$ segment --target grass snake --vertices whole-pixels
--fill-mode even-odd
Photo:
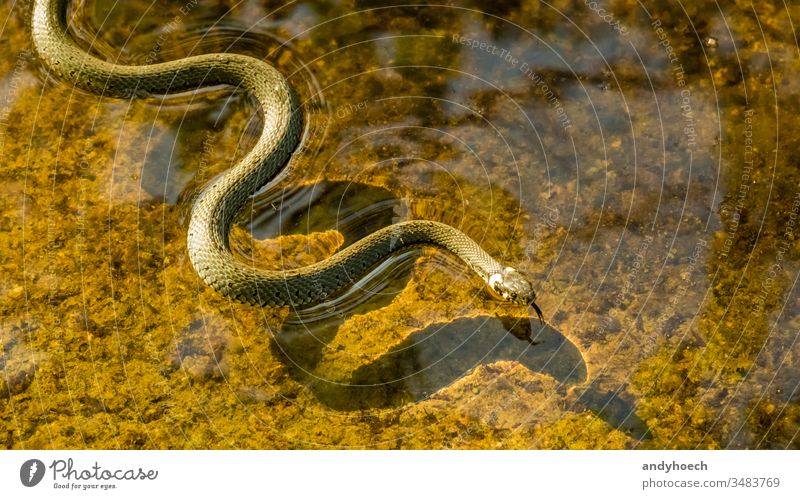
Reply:
[[[263,127],[253,148],[235,165],[208,185],[197,197],[190,218],[187,240],[188,252],[193,268],[207,284],[220,293],[237,301],[264,306],[303,306],[319,303],[351,284],[392,253],[412,245],[430,245],[450,251],[475,271],[500,298],[523,305],[531,305],[541,317],[531,284],[515,269],[501,265],[464,233],[448,225],[434,221],[416,220],[397,223],[374,232],[318,263],[294,270],[269,270],[253,267],[234,257],[230,250],[228,238],[235,215],[252,195],[276,176],[285,165],[298,144],[303,124],[301,109],[294,93],[281,73],[264,61],[244,55],[218,53],[187,57],[179,60],[155,64],[134,66],[113,64],[90,55],[80,48],[69,34],[67,27],[67,0],[35,0],[32,15],[32,37],[38,56],[53,74],[84,90],[105,96],[128,99],[190,91],[203,86],[230,85],[250,93],[258,102],[263,118]]]

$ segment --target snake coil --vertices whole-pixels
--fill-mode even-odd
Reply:
[[[192,265],[200,277],[215,290],[237,301],[264,306],[303,306],[321,302],[352,283],[390,254],[411,245],[431,245],[448,250],[462,260],[488,284],[489,288],[503,299],[534,307],[541,320],[541,312],[534,302],[535,294],[529,282],[513,268],[501,265],[461,231],[440,222],[417,220],[398,223],[374,232],[321,262],[298,269],[285,271],[267,270],[250,266],[235,258],[229,248],[228,237],[235,215],[253,194],[277,175],[287,162],[298,143],[302,127],[301,111],[295,96],[284,77],[273,67],[265,62],[248,56],[223,53],[200,55],[158,64],[135,66],[117,65],[93,57],[80,48],[67,32],[67,0],[35,0],[32,17],[32,34],[35,47],[44,64],[57,76],[89,92],[119,98],[138,98],[188,91],[203,86],[226,84],[245,90],[257,99],[263,118],[263,128],[255,145],[244,158],[205,188],[198,197],[192,210],[188,233],[188,252]]]

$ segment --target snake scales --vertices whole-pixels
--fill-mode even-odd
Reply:
[[[117,65],[96,58],[83,51],[69,35],[66,22],[68,0],[35,0],[32,16],[32,38],[40,58],[55,75],[89,92],[120,98],[138,98],[193,90],[202,86],[226,84],[245,90],[257,99],[263,118],[263,128],[255,145],[242,160],[206,187],[196,199],[188,228],[188,252],[192,265],[203,280],[217,291],[237,301],[264,306],[300,306],[319,303],[356,280],[390,254],[410,245],[431,245],[451,251],[473,270],[503,299],[526,305],[532,305],[541,319],[541,312],[534,302],[535,295],[529,282],[513,268],[501,265],[465,234],[447,224],[420,220],[398,223],[377,231],[338,252],[324,261],[295,270],[279,271],[255,268],[235,258],[229,249],[228,236],[235,216],[251,195],[272,179],[284,166],[298,143],[302,127],[301,111],[295,96],[284,77],[271,65],[252,57],[228,53],[193,56],[170,62],[138,66]]]

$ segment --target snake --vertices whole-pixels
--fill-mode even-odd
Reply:
[[[485,282],[492,294],[501,300],[533,307],[541,321],[542,316],[532,284],[523,274],[512,267],[502,265],[466,234],[447,224],[429,220],[407,220],[384,227],[341,249],[322,261],[292,270],[267,270],[235,258],[229,246],[229,235],[236,215],[250,198],[283,170],[299,144],[304,124],[298,97],[282,74],[270,64],[257,58],[233,53],[215,53],[191,56],[172,61],[143,65],[119,65],[97,58],[82,49],[69,33],[67,21],[69,0],[34,0],[31,18],[31,33],[35,50],[43,64],[54,76],[88,92],[118,99],[148,98],[195,90],[205,86],[228,85],[249,93],[257,101],[263,124],[255,145],[241,160],[205,186],[195,198],[188,226],[187,241],[188,256],[195,271],[206,284],[221,294],[238,302],[266,307],[302,307],[323,303],[355,283],[370,270],[394,253],[412,246],[431,246],[448,251],[460,259]]]

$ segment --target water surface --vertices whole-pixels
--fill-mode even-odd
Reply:
[[[800,148],[797,139],[799,49],[794,29],[800,8],[775,1],[719,7],[715,2],[494,2],[407,6],[402,2],[130,1],[85,0],[71,8],[72,33],[86,51],[121,64],[148,64],[216,50],[244,53],[270,62],[286,75],[304,105],[305,137],[287,171],[241,212],[230,240],[239,257],[272,268],[295,268],[320,260],[377,228],[408,219],[437,219],[462,229],[494,256],[533,278],[548,325],[542,326],[525,310],[493,300],[466,266],[439,250],[415,249],[398,254],[336,300],[308,310],[257,308],[230,302],[206,287],[193,271],[186,255],[186,229],[195,193],[249,150],[262,124],[250,97],[227,87],[133,102],[93,96],[50,77],[32,52],[24,5],[3,4],[0,68],[0,347],[0,447],[19,448],[797,448],[800,441],[800,293],[797,283],[800,248]]]

